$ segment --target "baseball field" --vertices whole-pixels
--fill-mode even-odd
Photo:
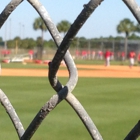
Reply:
[[[84,107],[95,124],[100,132],[104,140],[113,140],[124,139],[125,137],[138,121],[139,119],[139,109],[140,103],[139,99],[140,91],[140,68],[137,66],[130,68],[126,66],[111,65],[110,67],[106,67],[103,65],[81,65],[77,65],[79,79],[77,85],[74,90],[73,93],[81,103]],[[9,98],[23,124],[24,128],[26,129],[39,110],[56,92],[51,87],[47,77],[48,71],[48,66],[44,65],[2,64],[2,67],[0,79],[0,87]],[[91,138],[86,129],[74,111],[69,105],[66,101],[63,101],[48,115],[39,128],[35,134],[32,139],[35,140],[42,140],[46,139],[53,140],[57,139],[60,140],[72,140],[70,139],[79,140],[87,140]],[[2,139],[18,139],[18,137],[10,120],[10,119],[2,106],[0,106],[1,111],[0,114],[0,126],[1,124],[0,132],[1,130],[0,137]],[[61,66],[59,70],[57,75],[62,84],[66,84],[68,77],[68,73],[65,66]]]
[[[139,66],[135,66],[131,68],[128,66],[119,66],[114,65],[107,67],[106,67],[103,65],[76,65],[78,70],[78,76],[81,77],[106,77],[123,78],[121,77],[130,78],[140,78],[140,68]],[[12,71],[11,68],[2,68],[1,75],[2,76],[39,76],[44,77],[42,76],[47,76],[48,70],[48,66],[43,65],[42,68],[42,70],[40,66],[40,69],[36,68],[29,68],[27,69],[26,65],[24,69],[23,65],[22,68],[15,69],[13,65]],[[60,69],[58,72],[57,76],[64,77],[68,77],[68,72],[65,67],[66,66],[60,66],[65,69]]]

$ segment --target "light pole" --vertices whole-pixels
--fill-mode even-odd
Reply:
[[[10,24],[9,34],[9,38],[11,41],[11,17],[9,22]]]
[[[5,23],[5,37],[4,48],[6,51],[7,47],[7,23]]]
[[[21,22],[19,22],[19,37],[21,40]]]
[[[24,35],[25,25],[23,23],[22,28],[23,26],[23,32],[22,30],[23,34],[22,32],[22,37],[24,40]]]

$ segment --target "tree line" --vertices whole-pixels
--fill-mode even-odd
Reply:
[[[7,43],[7,47],[10,48],[15,48],[15,46],[18,46],[19,48],[32,49],[35,47],[39,48],[38,49],[38,57],[42,58],[42,52],[44,48],[44,47],[48,47],[52,48],[55,47],[55,44],[53,40],[52,39],[48,40],[44,40],[44,32],[48,31],[47,28],[44,23],[42,19],[42,18],[39,17],[35,19],[33,24],[33,28],[36,32],[36,30],[41,30],[41,34],[37,39],[29,38],[22,39],[19,37],[18,36],[11,40],[8,40]],[[91,38],[90,40],[105,40],[120,40],[124,39],[125,40],[124,51],[127,55],[127,40],[139,40],[140,38],[138,34],[136,33],[140,33],[140,25],[138,24],[134,24],[134,22],[127,18],[121,20],[118,25],[117,24],[116,31],[119,33],[124,33],[125,35],[125,37],[120,36],[114,37],[113,36],[96,38]],[[70,22],[66,20],[63,20],[57,24],[57,28],[60,33],[64,35],[63,36],[66,34],[71,25],[71,23]],[[84,37],[75,37],[71,45],[71,47],[73,47],[77,46],[77,42],[80,40],[84,42],[84,41],[88,41],[89,39],[88,39]],[[3,42],[3,40],[1,36],[0,38],[0,42]]]

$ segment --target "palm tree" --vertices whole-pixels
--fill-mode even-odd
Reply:
[[[136,25],[136,31],[134,32],[139,33],[140,33],[140,24],[138,22]],[[138,37],[139,37],[139,36],[138,35]]]
[[[38,59],[42,59],[43,46],[44,38],[44,31],[47,31],[47,28],[44,22],[41,17],[37,17],[39,18],[36,18],[33,24],[34,31],[35,30],[41,30],[41,43],[38,44],[37,42],[38,47],[38,51],[37,56]],[[40,36],[39,38],[36,40],[40,40]]]
[[[70,27],[71,23],[70,22],[66,20],[63,20],[57,24],[57,27],[60,33],[64,33],[64,36]]]
[[[136,27],[132,21],[130,19],[126,18],[121,21],[120,22],[118,26],[117,27],[117,32],[120,33],[125,33],[125,44],[124,49],[126,57],[127,55],[127,50],[128,42],[127,44],[128,37],[130,34],[131,33],[135,32],[136,31]]]

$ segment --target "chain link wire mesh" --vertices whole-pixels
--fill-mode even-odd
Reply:
[[[72,92],[76,85],[78,80],[78,74],[76,66],[69,51],[69,48],[73,39],[86,21],[94,11],[103,1],[104,0],[91,0],[86,4],[84,4],[84,7],[80,13],[72,24],[64,38],[61,37],[56,27],[56,26],[51,19],[45,7],[41,4],[39,0],[27,0],[34,8],[38,13],[43,20],[52,37],[53,38],[55,43],[58,48],[53,58],[51,63],[49,63],[49,66],[48,79],[52,87],[57,93],[52,96],[49,101],[48,101],[43,105],[26,130],[24,130],[22,123],[20,120],[8,98],[2,90],[0,90],[0,101],[2,105],[3,105],[9,116],[14,126],[20,140],[28,140],[32,138],[32,137],[48,114],[60,103],[65,99],[75,111],[85,126],[90,135],[93,140],[101,140],[103,139],[101,135],[90,117],[81,104],[72,93]],[[24,0],[11,0],[11,1],[5,8],[0,15],[0,29],[10,15]],[[67,67],[67,69],[69,73],[69,77],[68,82],[64,85],[61,84],[56,75],[59,69],[62,60],[64,60]],[[133,14],[139,23],[140,23],[140,8],[135,1],[136,0],[122,0],[130,10]],[[125,140],[134,140],[138,138],[140,133],[140,125],[139,121],[138,123],[130,132],[126,137]]]

